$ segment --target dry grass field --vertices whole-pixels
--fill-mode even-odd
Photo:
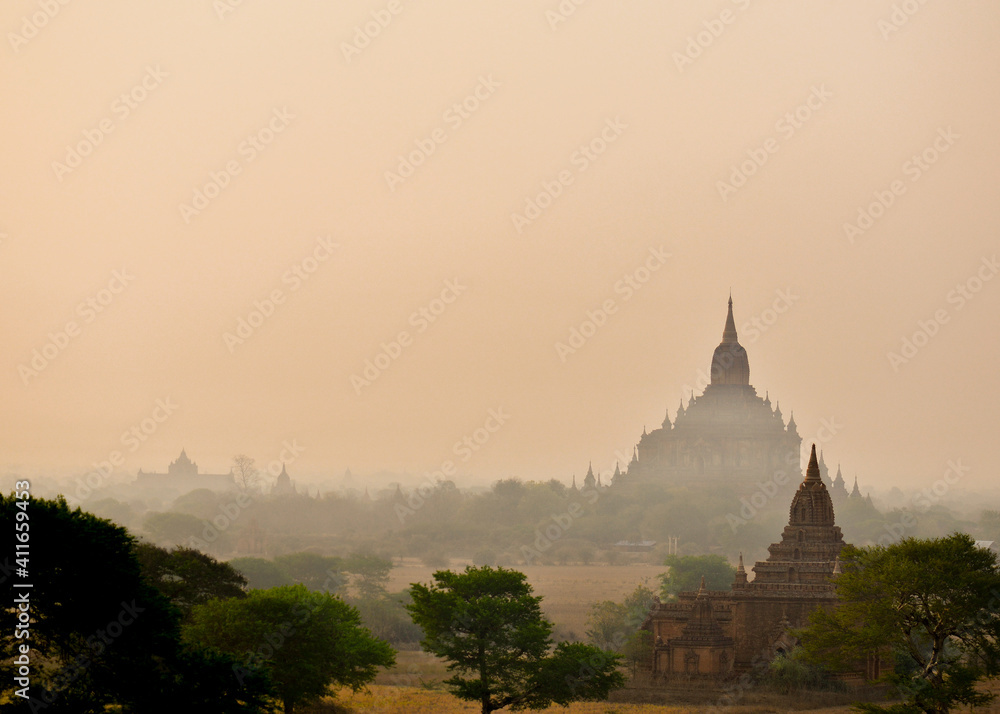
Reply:
[[[662,565],[640,564],[622,565],[552,565],[512,566],[527,575],[536,595],[543,596],[542,609],[556,626],[556,634],[561,638],[582,640],[586,629],[585,625],[591,603],[607,599],[619,601],[639,584],[644,582],[656,591],[659,586],[658,575],[667,569]],[[429,583],[436,568],[427,567],[414,560],[405,560],[391,571],[389,591],[399,591],[414,582]],[[456,562],[451,567],[452,571],[463,569],[466,564]]]
[[[373,685],[365,691],[354,693],[344,689],[336,698],[311,709],[307,714],[344,714],[376,712],[382,714],[472,714],[480,710],[475,704],[460,701],[443,691],[419,688]],[[642,704],[613,702],[575,703],[566,708],[555,706],[540,711],[551,714],[692,714],[719,710],[710,702],[696,704],[684,703],[682,698],[677,704]],[[729,714],[768,714],[792,711],[812,711],[818,714],[848,714],[850,707],[845,705],[829,707],[815,701],[793,696],[762,695],[723,709]]]

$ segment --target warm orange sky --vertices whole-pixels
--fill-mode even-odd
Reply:
[[[755,387],[794,415],[805,440],[831,419],[838,425],[825,454],[874,487],[932,485],[956,458],[969,468],[966,485],[988,487],[1000,461],[999,279],[994,279],[1000,221],[1000,5],[990,0],[955,2],[865,0],[814,2],[429,2],[72,2],[7,0],[0,11],[3,133],[0,180],[0,338],[3,350],[0,470],[77,473],[118,449],[127,469],[164,469],[183,447],[207,471],[227,470],[231,456],[244,451],[266,465],[293,441],[303,450],[288,470],[301,477],[385,469],[421,473],[454,459],[464,483],[511,475],[569,480],[588,466],[607,470],[697,382],[721,337],[729,288]],[[558,353],[557,344],[605,303],[615,311],[574,354]],[[486,423],[491,408],[510,416],[477,452],[458,452],[453,445]],[[268,300],[276,290],[281,302],[241,345],[224,337]],[[405,330],[404,346],[369,386],[351,381]],[[942,321],[905,364],[886,357],[936,315]],[[865,232],[849,236],[844,227],[881,194],[888,206]],[[153,415],[167,418],[142,442],[121,436]],[[542,192],[543,210],[525,208]],[[649,279],[635,291],[624,280]]]

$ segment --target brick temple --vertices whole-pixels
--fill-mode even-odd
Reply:
[[[811,612],[818,608],[832,608],[837,602],[833,579],[839,572],[839,555],[845,544],[840,528],[836,524],[831,496],[821,477],[814,444],[806,472],[791,502],[788,524],[783,530],[780,541],[769,546],[769,557],[752,568],[755,578],[749,580],[741,554],[732,589],[724,591],[709,591],[703,582],[698,592],[681,592],[676,602],[655,603],[641,628],[652,633],[654,644],[651,666],[654,674],[664,678],[696,676],[721,678],[751,669],[791,650],[798,643],[790,631],[806,626]],[[878,675],[877,671],[868,671],[869,679]],[[878,669],[876,662],[868,669]]]

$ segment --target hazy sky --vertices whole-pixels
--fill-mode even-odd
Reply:
[[[721,336],[730,288],[754,386],[794,415],[805,440],[824,435],[826,457],[872,486],[931,486],[956,459],[969,469],[963,485],[987,487],[1000,462],[999,278],[1000,190],[1000,4],[982,1],[672,2],[545,1],[177,2],[6,0],[2,8],[0,227],[2,379],[0,469],[78,473],[119,450],[126,470],[163,470],[183,446],[205,471],[226,471],[232,455],[245,451],[263,464],[287,456],[294,477],[397,470],[418,474],[453,460],[464,484],[507,476],[567,479],[588,467],[607,469],[700,382]],[[497,430],[474,452],[454,445],[487,425]],[[570,344],[571,329],[590,336]]]

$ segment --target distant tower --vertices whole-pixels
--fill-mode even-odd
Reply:
[[[857,476],[855,474],[854,485],[849,497],[852,499],[861,499],[862,497],[861,493],[859,489]]]
[[[596,479],[593,472],[591,463],[588,467],[588,471],[584,479],[584,488],[587,489],[587,488],[592,489],[596,487]]]
[[[288,495],[295,494],[296,492],[294,485],[289,476],[283,462],[281,472],[278,476],[275,484],[271,490],[271,495]]]
[[[742,589],[746,587],[748,583],[747,575],[745,570],[742,551],[741,553],[740,551],[738,564],[732,589]]]
[[[838,468],[836,476],[833,481],[831,491],[831,495],[835,503],[842,503],[848,496],[845,481],[842,475],[840,464],[838,464]]]
[[[820,475],[824,483],[828,488],[833,487],[829,477],[829,471],[824,459],[823,451],[820,450],[818,465],[819,465]]]

